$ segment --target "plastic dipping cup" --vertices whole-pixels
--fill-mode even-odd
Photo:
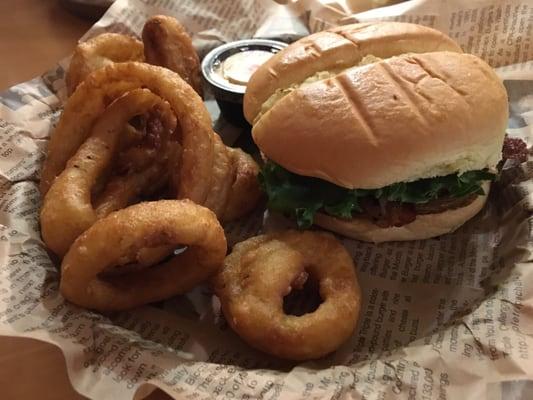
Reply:
[[[248,39],[228,43],[214,49],[206,55],[202,62],[202,73],[213,92],[223,117],[234,124],[248,126],[242,111],[243,98],[248,81],[257,68],[265,62],[273,55],[288,45],[282,42],[260,39]]]

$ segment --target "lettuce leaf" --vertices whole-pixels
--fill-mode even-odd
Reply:
[[[290,172],[270,160],[264,164],[259,175],[259,179],[261,186],[268,196],[268,206],[272,209],[295,218],[300,228],[307,228],[313,224],[314,216],[319,210],[336,217],[347,219],[351,218],[354,213],[361,212],[360,200],[364,197],[369,197],[397,202],[420,204],[443,197],[460,198],[474,193],[480,195],[485,194],[481,186],[483,181],[493,180],[496,176],[486,170],[469,171],[462,174],[453,174],[434,178],[422,179],[412,182],[401,182],[377,189],[347,189],[317,178],[301,176]]]

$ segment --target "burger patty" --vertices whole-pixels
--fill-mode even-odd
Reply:
[[[394,226],[399,227],[410,223],[415,220],[417,215],[440,213],[449,210],[465,207],[474,201],[478,195],[476,193],[459,198],[445,197],[421,204],[403,203],[398,202],[380,201],[370,198],[363,199],[361,203],[362,212],[354,216],[369,219],[375,224],[380,227],[385,228]]]
[[[364,198],[361,202],[362,212],[353,216],[356,218],[363,218],[370,219],[373,223],[382,228],[394,227],[399,227],[410,223],[415,220],[417,215],[432,214],[441,213],[445,211],[465,207],[474,201],[478,195],[476,194],[471,194],[460,198],[444,197],[430,201],[426,203],[417,204],[396,202],[382,201],[371,198]],[[511,138],[506,135],[504,141],[502,152],[502,161],[513,160],[520,162],[526,162],[528,155],[527,144],[519,138]]]
[[[471,194],[466,196],[458,198],[445,197],[431,201],[427,203],[421,204],[415,204],[416,214],[429,214],[440,213],[445,211],[464,207],[468,205],[474,201],[478,196],[477,194]]]

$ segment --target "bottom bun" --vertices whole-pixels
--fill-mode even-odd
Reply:
[[[363,218],[348,220],[340,219],[323,214],[317,214],[315,217],[315,224],[326,229],[357,240],[377,243],[391,241],[399,241],[420,240],[434,237],[454,231],[478,213],[483,207],[487,199],[487,195],[482,195],[477,197],[473,202],[464,207],[450,210],[436,214],[426,214],[418,215],[414,221],[400,227],[396,227],[382,228]],[[491,185],[488,183],[483,185],[484,192],[488,194]]]

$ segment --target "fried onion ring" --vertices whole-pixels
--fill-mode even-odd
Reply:
[[[91,72],[116,62],[138,61],[140,62],[144,61],[144,47],[142,42],[132,37],[116,33],[104,33],[78,44],[72,56],[66,76],[67,91],[69,96],[74,92],[76,88]]]
[[[114,178],[107,184],[103,192],[97,198],[94,205],[95,212],[98,219],[105,217],[112,212],[123,208],[138,200],[140,196],[155,192],[162,188],[168,179],[168,172],[166,169],[167,165],[164,163],[156,163],[141,171],[126,175],[125,177],[119,176]]]
[[[177,165],[176,161],[181,157],[181,146],[176,142],[172,141],[166,144],[166,150],[162,155],[160,154],[157,162],[151,165],[147,165],[145,169],[137,169],[125,176],[114,176],[107,184],[103,192],[98,195],[94,202],[94,207],[96,210],[97,218],[103,218],[112,212],[123,208],[131,204],[137,200],[142,196],[151,196],[161,191],[165,191],[172,182],[173,175],[169,172]]]
[[[179,183],[179,179],[180,175],[179,173],[181,165],[181,158],[182,150],[181,146],[178,142],[174,141],[170,141],[168,145],[170,146],[169,152],[170,156],[168,161],[169,181],[169,192],[173,194],[178,193]]]
[[[97,213],[93,207],[91,199],[94,187],[98,181],[99,176],[108,168],[116,152],[124,127],[133,116],[142,114],[156,107],[166,108],[170,107],[161,98],[144,89],[136,89],[119,98],[107,108],[94,125],[92,133],[68,162],[66,167],[54,182],[44,198],[40,216],[43,239],[49,248],[55,253],[60,256],[64,255],[76,238],[96,221]],[[131,197],[138,194],[143,186],[135,186],[135,193],[127,193],[128,197],[122,197],[123,204],[118,207],[127,205]],[[151,174],[147,179],[154,179],[160,171]]]
[[[262,195],[258,180],[259,167],[252,157],[240,149],[232,148],[226,148],[234,166],[234,180],[228,196],[222,220],[225,221],[231,221],[240,217],[248,213],[256,206]]]
[[[135,171],[144,170],[147,166],[151,164],[155,161],[158,156],[158,152],[156,148],[151,147],[137,146],[133,146],[126,149],[119,154],[118,167],[119,170],[131,171]]]
[[[140,130],[128,123],[124,128],[124,130],[121,136],[121,149],[126,149],[138,145],[142,140],[145,134]]]
[[[221,219],[225,211],[226,204],[234,177],[234,171],[235,169],[227,149],[219,136],[215,132],[214,137],[214,149],[215,153],[214,160],[212,178],[210,190],[206,199],[204,205],[213,211],[219,219]]]
[[[95,223],[76,240],[64,258],[61,267],[60,291],[65,298],[80,306],[101,311],[122,310],[165,299],[186,292],[207,279],[220,268],[226,253],[226,241],[223,230],[213,213],[206,208],[195,204],[187,200],[162,200],[154,202],[140,203],[113,213]],[[176,248],[181,245],[188,246],[185,251],[158,265],[113,277],[103,278],[100,273],[122,262],[136,262],[140,253],[144,248],[163,249],[167,246]]]
[[[193,89],[175,73],[165,68],[134,62],[112,64],[89,75],[68,100],[63,113],[49,143],[47,156],[41,174],[40,190],[44,196],[54,180],[65,167],[66,163],[74,154],[90,133],[91,127],[110,102],[127,92],[137,88],[147,88],[168,102],[180,124],[182,152],[177,198],[188,198],[199,204],[204,202],[208,193],[213,165],[213,136],[210,117],[201,99]]]
[[[190,37],[183,26],[173,17],[162,15],[156,15],[148,19],[145,24],[142,32],[142,36],[146,61],[151,64],[165,67],[179,74],[186,82],[190,84],[199,95],[203,94],[199,58],[194,48]]]
[[[254,237],[236,245],[230,255],[226,257],[223,267],[212,281],[227,321],[234,331],[251,346],[278,357],[293,360],[304,360],[320,358],[334,351],[351,336],[355,328],[360,311],[361,295],[352,259],[341,243],[328,233],[307,231],[286,231],[279,233]],[[307,277],[306,273],[318,282],[320,295],[323,301],[316,311],[299,316],[285,314],[283,310],[283,298],[294,288],[299,288]]]
[[[133,129],[129,123],[121,136],[121,147],[116,165],[116,170],[129,172],[134,171],[142,171],[155,162],[161,163],[161,155],[169,144],[170,139],[177,125],[176,118],[168,106],[163,108],[156,108],[149,113],[145,126],[139,130]]]

